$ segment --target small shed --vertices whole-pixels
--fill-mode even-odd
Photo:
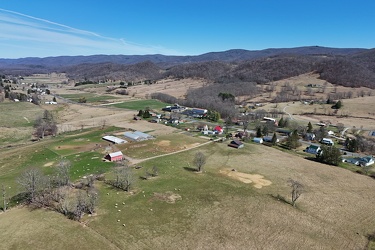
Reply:
[[[116,144],[120,144],[127,143],[127,141],[114,136],[105,136],[103,137],[102,138],[102,139],[113,143]]]
[[[115,152],[107,154],[105,158],[110,161],[113,162],[122,161],[123,159],[123,153],[120,151],[116,151],[118,152]]]
[[[243,148],[244,146],[244,145],[241,141],[237,140],[232,140],[228,146],[236,148]]]
[[[258,137],[254,137],[253,140],[253,142],[262,144],[263,143],[263,139]]]

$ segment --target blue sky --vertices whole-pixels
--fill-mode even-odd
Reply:
[[[329,47],[350,48],[375,48],[375,0],[234,0],[230,1],[216,0],[110,0],[103,1],[73,0],[56,1],[47,0],[1,0],[0,5],[0,58],[41,57],[67,55],[117,54],[133,55],[154,54],[177,55],[196,55],[214,51],[223,51],[231,49],[240,49],[257,50],[269,48],[285,48],[316,45]]]

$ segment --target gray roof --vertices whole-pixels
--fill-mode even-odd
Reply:
[[[150,135],[149,134],[138,131],[136,131],[132,133],[140,136],[146,139],[150,139],[154,137]]]
[[[150,135],[139,131],[134,131],[136,132],[126,132],[125,131],[124,136],[132,140],[137,141],[144,140],[153,139],[154,137]]]
[[[132,140],[136,141],[141,140],[141,137],[139,135],[135,134],[132,132],[126,132],[125,131],[124,136]]]
[[[116,144],[122,144],[127,142],[127,141],[114,136],[105,136],[103,137],[102,138],[102,139],[112,142]]]
[[[117,152],[110,153],[109,155],[111,158],[114,157],[119,156],[123,156],[123,153],[121,151],[117,151]]]

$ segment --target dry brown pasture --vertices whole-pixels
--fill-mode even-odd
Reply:
[[[375,125],[375,113],[374,109],[375,99],[374,95],[368,97],[368,93],[374,93],[374,91],[368,88],[352,88],[340,86],[336,86],[336,92],[353,92],[354,98],[348,99],[342,99],[343,107],[338,111],[336,115],[333,114],[334,110],[331,108],[332,104],[319,104],[307,105],[297,101],[296,102],[270,103],[270,102],[277,94],[285,83],[287,83],[291,86],[296,86],[301,90],[306,90],[306,84],[316,84],[322,86],[326,83],[327,87],[325,93],[320,93],[316,92],[313,96],[306,95],[302,95],[302,98],[308,99],[315,98],[326,100],[328,94],[335,91],[335,86],[323,80],[319,79],[319,75],[314,73],[309,73],[298,76],[270,83],[276,86],[275,91],[269,95],[269,93],[265,93],[255,98],[247,101],[252,103],[260,102],[264,104],[264,106],[260,108],[267,110],[276,109],[292,114],[294,119],[302,121],[310,122],[330,121],[334,126],[338,123],[342,123],[347,127],[354,127],[359,128],[362,126],[367,129],[374,129]],[[363,92],[367,94],[362,97],[358,97],[358,93]],[[301,115],[305,113],[311,113],[311,115]],[[314,92],[318,90],[317,88],[313,88]]]
[[[165,172],[159,176],[157,180],[144,182],[143,191],[133,195],[131,204],[126,200],[123,210],[111,209],[113,205],[123,197],[109,190],[110,194],[101,199],[110,205],[91,221],[86,224],[121,248],[134,249],[308,249],[365,249],[367,242],[367,235],[375,231],[375,212],[373,208],[375,183],[374,179],[336,167],[325,165],[262,145],[248,144],[242,149],[232,149],[224,143],[213,143],[209,146],[198,149],[208,156],[205,172],[197,174],[182,169],[186,163],[185,159],[193,156],[196,151],[186,152],[149,163],[154,164],[169,160],[169,165],[163,165]],[[305,189],[295,208],[281,200],[278,196],[290,200],[290,187],[286,184],[289,177],[304,184]],[[254,187],[252,183],[228,176],[219,171],[233,169],[245,176],[261,176],[270,182],[260,188]],[[172,192],[181,196],[181,200],[167,205],[155,199],[155,193],[168,193],[176,187],[180,188]],[[175,179],[164,179],[170,170]],[[118,219],[127,226],[116,225]]]
[[[129,88],[130,94],[131,95],[135,94],[135,97],[144,98],[148,95],[150,95],[157,92],[162,93],[168,94],[177,98],[183,98],[189,89],[193,89],[201,87],[206,84],[208,84],[207,80],[201,79],[193,79],[189,78],[187,79],[180,79],[182,80],[174,79],[167,79],[159,80],[156,84],[148,85],[140,85],[134,86]]]
[[[136,111],[127,110],[118,108],[104,107],[98,107],[75,104],[60,104],[64,106],[62,110],[58,112],[59,130],[61,132],[71,131],[83,128],[97,127],[102,125],[109,126],[114,126],[126,129],[130,129],[144,131],[151,131],[150,134],[155,135],[169,134],[176,131],[175,128],[166,126],[161,124],[150,123],[144,120],[134,121],[133,118],[136,113]],[[48,108],[56,108],[49,104]]]
[[[315,122],[324,121],[331,121],[332,124],[342,123],[348,127],[358,127],[371,128],[375,118],[375,112],[372,107],[375,102],[375,96],[356,97],[363,91],[366,95],[373,90],[364,87],[358,88],[352,88],[340,86],[336,86],[324,80],[319,79],[319,75],[313,72],[277,81],[261,86],[263,90],[269,85],[275,85],[275,91],[271,93],[264,93],[248,101],[247,96],[238,97],[239,100],[246,100],[251,103],[261,102],[265,104],[264,109],[269,110],[275,108],[275,104],[269,103],[277,94],[286,83],[293,87],[295,86],[302,91],[302,98],[307,99],[316,98],[325,100],[328,94],[335,91],[340,92],[352,92],[355,98],[343,100],[344,107],[338,111],[337,115],[331,116],[327,116],[333,112],[330,105],[305,105],[299,102],[278,103],[277,109],[283,110],[284,107],[288,105],[287,112],[297,116],[293,117],[298,120]],[[116,95],[117,99],[113,101],[118,102],[131,100],[135,98],[146,98],[151,94],[156,92],[165,93],[182,99],[189,89],[201,87],[209,83],[202,79],[163,79],[152,85],[142,85],[132,86],[128,88],[130,94],[127,96],[122,96]],[[106,86],[101,87],[78,88],[75,90],[64,88],[54,89],[53,91],[58,94],[87,93],[106,94]],[[92,109],[88,109],[82,107],[78,108],[87,114],[91,116],[88,118],[84,115],[79,117],[82,120],[81,125],[85,123],[89,124],[100,123],[102,118],[98,118],[102,112]],[[324,93],[321,93],[321,88],[312,88],[314,95],[309,95],[306,86],[309,84],[314,84],[321,87],[326,86]],[[112,112],[109,112],[108,119],[112,122],[116,122],[117,117]],[[301,116],[301,114],[307,112],[314,113],[314,111],[321,114],[323,113],[328,115],[320,115]],[[73,119],[74,126],[76,126],[78,116]],[[73,104],[72,110],[78,110]],[[91,117],[94,112],[94,118]]]
[[[290,189],[287,185],[287,180],[291,178],[300,182],[305,186],[305,190],[298,202],[299,209],[294,209],[280,201],[275,203],[271,200],[255,196],[243,202],[235,199],[221,200],[220,204],[204,211],[197,217],[196,224],[197,242],[209,235],[197,233],[206,225],[210,225],[207,232],[215,232],[223,237],[221,243],[215,241],[214,237],[209,239],[207,244],[223,249],[235,246],[234,249],[263,249],[364,249],[367,240],[365,236],[375,230],[375,211],[373,207],[375,200],[373,193],[375,186],[375,181],[371,178],[354,173],[344,169],[315,162],[268,147],[259,145],[251,145],[246,154],[235,153],[235,155],[226,156],[223,149],[217,149],[209,158],[207,167],[211,170],[230,169],[234,168],[238,172],[261,175],[273,183],[258,190],[259,194],[276,196],[280,195],[290,200]],[[237,204],[237,209],[228,209],[230,203]],[[203,247],[197,243],[196,247]]]
[[[68,82],[68,79],[65,73],[51,73],[49,74],[35,74],[30,76],[24,77],[24,81],[23,79],[22,82],[27,83],[31,83],[50,84],[59,84],[65,81]]]
[[[343,123],[347,127],[351,128],[352,127],[368,129],[375,129],[375,113],[372,111],[375,103],[375,96],[369,96],[365,97],[361,97],[350,99],[346,99],[342,100],[344,106],[334,116],[331,104],[320,104],[306,105],[300,102],[296,102],[282,103],[278,104],[278,109],[283,110],[292,115],[293,119],[316,123],[321,121],[325,122],[329,122],[333,125],[339,123]],[[275,107],[275,104],[270,104],[264,107],[269,108]],[[328,114],[330,111],[332,115],[321,115],[325,113]],[[305,116],[304,113],[311,113]]]
[[[168,94],[177,98],[183,98],[189,89],[193,89],[201,87],[209,83],[203,79],[194,79],[188,78],[186,79],[165,79],[157,81],[155,84],[147,85],[140,85],[132,86],[128,87],[129,95],[125,96],[115,95],[116,97],[121,99],[115,101],[130,100],[136,98],[145,98],[153,93],[157,93],[156,92]],[[91,93],[111,95],[112,94],[106,92],[108,83],[107,85],[102,85],[93,87],[79,86],[81,87],[72,88],[72,86],[68,86],[68,88],[54,88],[53,91],[58,94],[66,94]],[[115,85],[119,85],[116,82]]]

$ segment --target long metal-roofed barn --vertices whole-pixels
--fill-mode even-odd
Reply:
[[[111,142],[115,144],[122,144],[127,143],[127,141],[123,139],[113,136],[105,136],[101,138],[107,141]]]
[[[155,138],[154,137],[146,133],[140,132],[141,131],[136,131],[134,132],[126,132],[125,131],[124,136],[127,138],[133,141],[140,141],[147,140]]]

